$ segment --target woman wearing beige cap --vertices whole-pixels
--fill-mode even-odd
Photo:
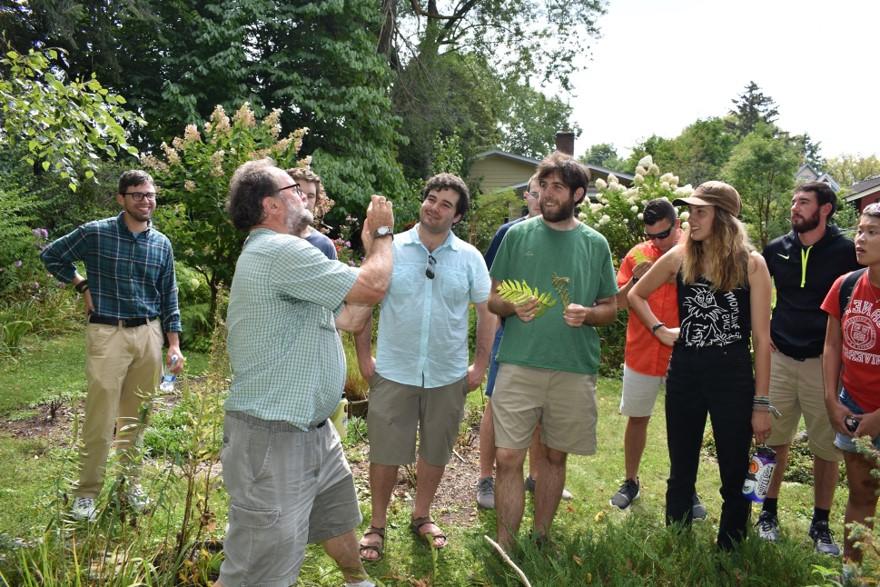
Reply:
[[[722,509],[717,544],[721,549],[729,549],[745,537],[750,504],[741,491],[748,467],[751,436],[760,444],[770,435],[770,419],[768,395],[770,355],[770,277],[763,257],[751,248],[743,225],[736,217],[741,210],[740,196],[732,186],[716,180],[701,184],[690,197],[673,201],[674,205],[689,205],[689,225],[683,242],[659,259],[627,295],[631,308],[660,341],[673,347],[666,387],[666,413],[670,468],[666,498],[666,522],[689,524],[707,413],[711,419],[721,478]],[[677,279],[680,328],[670,328],[658,321],[647,302],[648,296],[664,282]],[[750,355],[750,339],[755,353],[754,374]]]

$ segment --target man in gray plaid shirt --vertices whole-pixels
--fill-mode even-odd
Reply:
[[[371,587],[359,557],[354,530],[362,521],[352,476],[333,426],[326,425],[342,394],[346,363],[337,329],[359,331],[388,288],[392,264],[393,213],[390,201],[373,195],[361,238],[368,253],[360,270],[327,258],[316,248],[296,235],[313,219],[297,183],[269,159],[242,164],[232,178],[227,206],[234,226],[248,233],[232,282],[227,319],[229,354],[234,375],[227,401],[222,453],[223,478],[230,497],[229,523],[218,585],[235,587],[242,584],[281,587],[296,583],[307,543],[320,543],[339,565],[348,586]]]

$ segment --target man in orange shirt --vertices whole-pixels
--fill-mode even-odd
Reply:
[[[664,383],[672,348],[664,345],[650,332],[634,314],[630,314],[627,325],[623,389],[620,412],[628,418],[624,441],[626,479],[611,500],[611,505],[625,511],[640,494],[638,471],[647,438],[647,428],[660,387]],[[647,271],[655,261],[678,243],[682,232],[676,210],[667,199],[655,199],[646,203],[643,215],[646,240],[632,248],[625,257],[617,274],[617,283],[620,291],[617,297],[619,309],[628,309],[626,294]],[[672,281],[658,288],[649,298],[649,305],[660,321],[671,327],[679,326],[676,283]],[[693,517],[697,519],[705,518],[706,512],[695,493]]]

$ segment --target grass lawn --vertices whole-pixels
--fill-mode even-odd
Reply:
[[[668,463],[661,397],[649,430],[649,440],[641,471],[642,495],[628,514],[612,509],[607,502],[622,480],[624,418],[617,413],[621,382],[602,378],[599,383],[599,453],[590,457],[570,457],[566,484],[576,498],[559,506],[550,546],[539,550],[526,538],[531,522],[532,500],[528,497],[522,530],[523,542],[515,557],[534,585],[560,586],[586,584],[609,585],[803,585],[822,581],[811,570],[815,564],[837,569],[840,562],[813,554],[806,535],[812,511],[812,488],[805,484],[786,483],[780,499],[780,517],[784,530],[783,540],[773,546],[750,538],[736,555],[719,555],[713,546],[720,508],[717,467],[707,453],[702,459],[698,490],[709,511],[709,519],[683,534],[663,526],[663,504]],[[0,416],[5,430],[0,436],[0,572],[14,567],[12,545],[17,538],[29,541],[39,538],[62,506],[59,498],[75,475],[76,461],[70,434],[30,436],[8,432],[17,429],[9,422],[32,417],[30,405],[68,393],[73,406],[84,392],[82,335],[70,335],[47,341],[34,341],[25,355],[0,366],[0,382],[8,392],[0,396]],[[434,513],[449,537],[449,547],[436,552],[410,534],[408,522],[413,494],[404,484],[392,500],[384,561],[368,564],[368,571],[386,585],[518,585],[514,572],[502,564],[481,536],[495,534],[495,512],[476,510],[472,483],[455,483],[477,469],[477,451],[471,450],[448,471],[444,483],[454,483],[455,499]],[[181,481],[170,476],[169,463],[162,458],[148,462],[143,481],[154,496],[165,495],[158,503],[162,518],[139,530],[157,539],[172,532],[180,517]],[[334,563],[317,547],[310,547],[300,577],[300,586],[338,586],[342,579]],[[221,539],[226,520],[225,492],[221,487],[210,494],[217,518],[210,535]],[[465,441],[474,445],[472,425],[479,421],[480,396],[475,392],[468,397],[470,413],[462,427]],[[369,491],[363,465],[355,465],[357,486],[366,523],[369,516]],[[831,526],[840,541],[846,489],[837,491]],[[207,356],[188,353],[188,373],[201,373],[207,368]],[[352,462],[365,460],[362,441],[347,448]],[[362,422],[350,425],[349,442],[364,430]],[[157,426],[166,426],[178,419],[156,417]]]

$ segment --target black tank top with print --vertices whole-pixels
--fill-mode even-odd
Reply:
[[[750,340],[750,299],[748,287],[735,288],[729,291],[719,291],[714,289],[707,280],[701,277],[694,283],[684,285],[680,272],[677,277],[677,290],[680,321],[680,334],[678,343],[686,348],[719,348],[737,344],[749,345]]]

